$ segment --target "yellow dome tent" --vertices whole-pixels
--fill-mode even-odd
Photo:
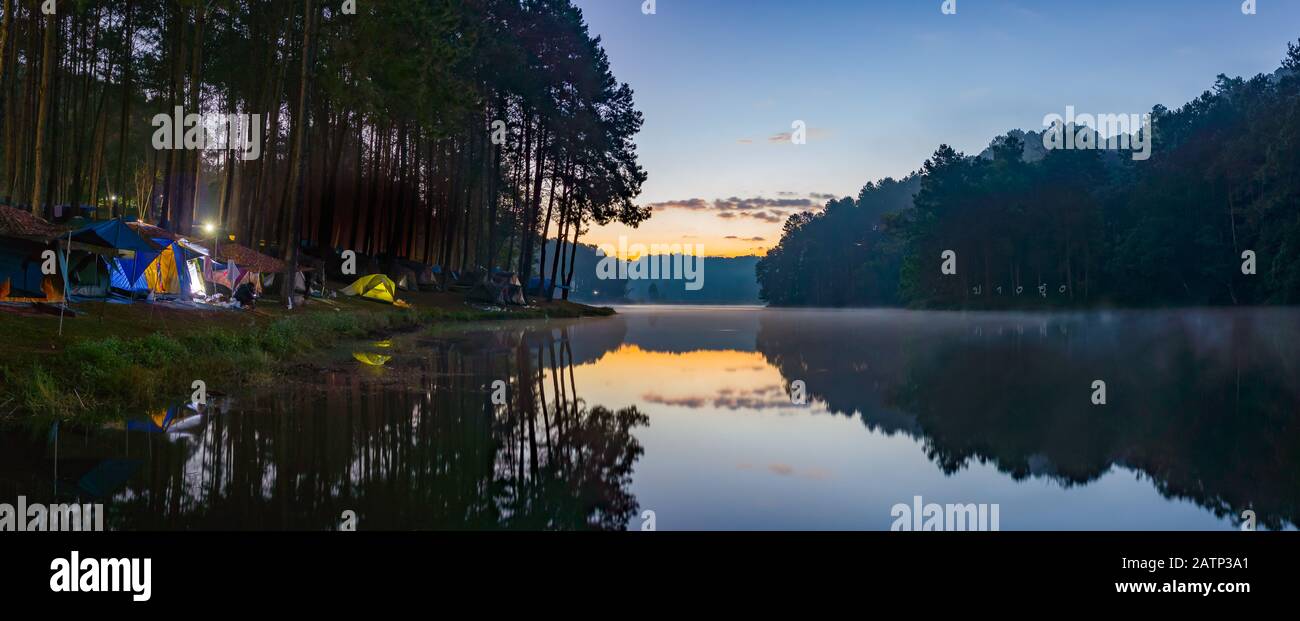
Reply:
[[[176,259],[177,250],[174,243],[166,248],[146,269],[144,273],[149,290],[157,294],[182,294],[181,281]]]
[[[357,296],[395,305],[397,288],[394,282],[388,277],[380,273],[362,277],[341,291],[346,296]]]
[[[353,357],[358,361],[372,367],[382,367],[392,360],[392,356],[380,354],[361,352],[354,352]]]

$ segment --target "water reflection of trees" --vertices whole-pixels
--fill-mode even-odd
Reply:
[[[956,314],[922,315],[928,319],[829,315],[817,320],[777,313],[763,320],[757,346],[788,380],[804,379],[810,392],[836,412],[860,416],[868,426],[888,433],[903,432],[921,439],[931,460],[950,474],[974,462],[989,463],[1014,478],[1048,477],[1066,486],[1090,484],[1115,466],[1129,467],[1150,477],[1164,496],[1189,499],[1221,516],[1238,520],[1245,509],[1254,509],[1262,525],[1275,527],[1300,524],[1300,418],[1300,373],[1294,353],[1300,343],[1300,325],[1288,311],[1206,312],[1202,313],[1124,314],[1108,317],[1062,316],[1049,320],[1028,315],[966,316]],[[1108,406],[1091,405],[1091,383],[1098,378],[1107,381]]]
[[[389,382],[351,372],[324,375],[325,390],[308,390],[293,385],[243,401],[237,411],[223,412],[189,439],[157,436],[131,450],[151,452],[144,469],[113,502],[126,528],[332,529],[339,526],[344,511],[355,511],[360,529],[623,529],[639,508],[630,488],[633,467],[644,451],[631,432],[649,420],[634,408],[617,411],[585,404],[577,395],[568,327],[541,333],[505,330],[424,339],[418,357],[400,357],[381,372],[419,379]],[[506,403],[492,404],[492,382],[507,381]]]

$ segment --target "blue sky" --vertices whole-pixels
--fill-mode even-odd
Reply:
[[[757,208],[825,194],[855,195],[866,181],[913,172],[942,142],[969,153],[981,151],[993,137],[1013,128],[1040,129],[1045,114],[1064,114],[1067,105],[1088,113],[1142,113],[1156,104],[1178,107],[1210,87],[1217,73],[1248,76],[1277,69],[1289,41],[1300,39],[1300,0],[1258,0],[1258,15],[1242,15],[1242,0],[957,0],[957,15],[943,15],[939,0],[656,0],[656,15],[642,14],[642,0],[574,0],[583,9],[593,34],[601,36],[617,78],[632,85],[647,122],[637,141],[648,177],[641,203],[691,204],[661,209],[639,232],[613,226],[593,232],[591,242],[603,242],[623,234],[645,243],[702,240],[714,246],[710,254],[760,253],[775,243],[787,209],[767,209],[762,217],[719,217],[712,201],[737,197]],[[811,131],[807,145],[769,141],[803,120]]]

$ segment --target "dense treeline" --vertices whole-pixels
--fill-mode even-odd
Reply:
[[[1279,72],[1250,79],[1219,77],[1214,88],[1176,111],[1157,106],[1152,112],[1153,156],[1136,162],[1126,151],[1041,149],[1042,135],[1016,131],[1000,138],[981,156],[968,157],[944,145],[909,179],[868,184],[858,198],[830,202],[822,213],[796,215],[787,222],[782,242],[756,268],[765,299],[775,305],[838,306],[1000,307],[1110,305],[1226,305],[1300,304],[1300,48],[1292,44]],[[951,252],[952,274],[944,274],[945,252]]]
[[[0,96],[4,123],[0,192],[6,203],[52,218],[56,206],[91,206],[96,216],[135,215],[182,234],[201,236],[210,222],[220,235],[296,262],[298,248],[350,249],[367,256],[410,259],[460,270],[498,267],[519,271],[525,282],[536,266],[563,282],[572,270],[572,248],[590,222],[640,223],[650,214],[632,203],[645,179],[632,140],[643,122],[627,85],[616,82],[599,40],[589,34],[581,13],[569,0],[200,0],[62,0],[49,16],[36,1],[3,0],[0,30]],[[206,122],[209,149],[157,149],[155,116],[180,108],[185,115],[259,115],[256,159],[221,147],[232,135],[225,125]],[[563,240],[550,258],[538,239]]]

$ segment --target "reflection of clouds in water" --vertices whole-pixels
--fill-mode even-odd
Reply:
[[[795,477],[819,481],[829,480],[831,477],[831,472],[823,468],[809,468],[805,470],[801,470],[792,465],[781,463],[774,463],[767,466],[766,469],[769,473],[782,477]],[[737,469],[750,471],[755,469],[755,465],[748,463],[742,463],[737,465]]]
[[[716,396],[704,395],[695,395],[670,397],[655,393],[648,393],[641,396],[642,401],[653,404],[698,409],[711,406],[716,409],[739,410],[765,410],[795,407],[781,385],[769,385],[756,388],[739,390],[728,387],[719,390]]]
[[[748,411],[803,412],[808,408],[793,404],[780,373],[757,352],[730,350],[701,350],[684,353],[649,351],[634,345],[625,345],[601,358],[597,363],[575,368],[583,398],[595,403],[622,403],[630,397],[638,399],[639,403],[696,410]],[[729,373],[719,373],[719,369],[728,369]]]
[[[790,476],[794,474],[794,469],[792,466],[785,464],[772,464],[767,467],[769,471],[775,474],[783,476]]]

